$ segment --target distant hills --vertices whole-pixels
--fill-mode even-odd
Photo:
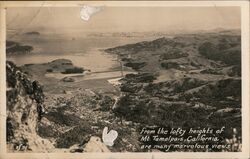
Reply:
[[[6,53],[9,54],[25,54],[30,53],[34,50],[33,46],[22,44],[20,42],[16,42],[16,40],[7,40],[6,43]],[[39,36],[40,34],[40,33],[36,31],[32,31],[30,32],[26,32],[21,35],[25,36],[29,36],[33,37],[34,36]],[[11,30],[11,34],[13,34],[13,32],[15,31]],[[17,36],[21,36],[19,35],[17,34]]]
[[[149,125],[159,125],[181,127],[207,127],[205,126],[216,127],[225,126],[228,130],[233,127],[241,130],[241,35],[235,31],[227,31],[223,30],[218,32],[197,33],[178,35],[172,38],[163,37],[152,41],[145,41],[133,44],[125,45],[107,49],[105,51],[112,54],[117,54],[120,58],[125,66],[135,69],[139,73],[136,75],[127,75],[123,78],[121,87],[122,95],[117,103],[115,111],[117,115],[136,122],[140,122]]]
[[[40,35],[40,33],[36,31],[31,31],[33,32],[29,32],[23,33],[26,35]]]
[[[23,45],[17,42],[13,41],[6,41],[6,53],[9,54],[22,54],[31,53],[34,48],[32,46],[28,45]]]

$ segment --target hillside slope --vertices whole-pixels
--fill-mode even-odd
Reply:
[[[192,34],[186,35],[180,35],[173,38],[164,38],[122,46],[107,49],[106,52],[113,54],[118,54],[123,62],[124,66],[131,67],[139,72],[137,75],[127,75],[120,81],[122,82],[121,89],[122,93],[115,107],[115,114],[129,120],[147,125],[155,125],[159,126],[188,128],[193,127],[226,127],[226,132],[223,137],[228,138],[232,138],[232,129],[235,128],[241,132],[241,58],[240,35],[235,33],[227,32],[219,32],[217,33]]]

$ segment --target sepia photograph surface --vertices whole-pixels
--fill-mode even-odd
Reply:
[[[101,5],[83,5],[79,7],[11,7],[6,9],[6,119],[6,148],[8,153],[73,153],[106,152],[161,153],[184,152],[242,152],[242,87],[242,35],[241,6],[192,6],[188,7],[176,6],[151,7],[147,6],[107,6]]]

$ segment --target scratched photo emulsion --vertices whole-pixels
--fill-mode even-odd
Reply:
[[[6,144],[8,152],[16,153],[25,152],[77,153],[94,152],[236,152],[242,152],[241,95],[241,32],[240,7],[126,7],[92,6],[85,5],[81,7],[23,7],[7,8],[6,17],[7,32],[6,45],[6,102],[7,106],[6,129]]]

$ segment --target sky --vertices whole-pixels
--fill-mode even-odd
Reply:
[[[73,30],[77,30],[85,32],[141,32],[148,31],[165,32],[177,30],[210,30],[218,28],[233,29],[240,29],[240,7],[105,7],[99,12],[92,16],[89,21],[85,21],[80,18],[80,7],[57,7],[52,8],[46,7],[41,8],[35,7],[27,7],[25,8],[7,8],[7,29],[16,29],[22,31],[33,31],[40,30],[47,31],[56,30],[59,32],[70,32]]]

